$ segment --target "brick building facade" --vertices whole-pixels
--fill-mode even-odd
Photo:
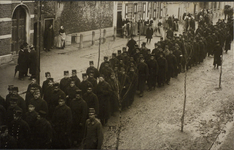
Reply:
[[[33,1],[27,1],[23,2],[23,1],[12,0],[8,0],[6,1],[0,1],[0,64],[11,60],[12,59],[12,55],[11,54],[16,51],[18,51],[20,45],[24,42],[32,43],[33,39],[33,35],[34,29],[33,31],[34,15],[34,6],[35,2]]]

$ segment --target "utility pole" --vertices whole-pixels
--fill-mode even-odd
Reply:
[[[41,25],[40,27],[41,15],[41,1],[38,1],[37,4],[37,40],[36,44],[37,42],[36,49],[36,55],[37,53],[36,58],[36,79],[39,86],[40,84],[40,31],[41,31],[40,29]]]

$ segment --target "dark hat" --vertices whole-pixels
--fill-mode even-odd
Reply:
[[[108,59],[108,57],[106,56],[104,56],[104,59]]]
[[[53,82],[55,80],[52,78],[48,78],[48,80]]]
[[[59,100],[61,99],[65,100],[65,95],[62,94],[58,96]]]
[[[18,87],[14,87],[13,86],[12,91],[17,91],[18,93]]]
[[[15,110],[14,114],[15,114],[16,117],[21,117],[22,115],[22,110]]]
[[[59,86],[59,83],[55,82],[57,83],[52,84],[55,86]]]
[[[73,69],[75,70],[72,70],[72,73],[77,73],[77,70]]]
[[[13,85],[8,85],[8,90],[13,90],[11,89],[15,86]]]
[[[116,53],[112,53],[112,56],[116,56]]]
[[[68,74],[70,72],[68,71],[64,71],[64,75]]]
[[[147,51],[152,51],[149,49],[147,49]]]
[[[93,61],[89,61],[90,66],[91,64],[95,64],[94,63]]]
[[[28,106],[36,106],[31,102],[29,102]]]
[[[146,42],[143,42],[142,45],[146,45]]]
[[[143,59],[144,61],[144,57],[140,57],[140,61],[141,60]]]
[[[47,113],[45,111],[41,110],[40,109],[38,113],[41,117],[45,118],[43,117],[47,117],[46,116]]]
[[[89,113],[91,114],[95,114],[95,109],[93,108],[89,108]]]
[[[0,133],[1,133],[5,132],[8,128],[6,125],[1,125],[0,128]]]
[[[119,53],[121,53],[121,50],[116,51]]]
[[[81,96],[82,92],[80,89],[77,89],[76,92],[76,94],[80,94]]]
[[[49,73],[50,76],[50,72],[46,72],[45,75],[46,77]]]
[[[20,49],[23,49],[24,47],[24,45],[20,45]]]
[[[133,45],[136,47],[138,47],[138,44]]]
[[[126,47],[122,47],[122,51],[123,50],[125,49],[126,51]]]
[[[163,37],[159,38],[163,40]]]
[[[87,76],[87,74],[86,73],[82,73],[82,77]]]
[[[26,42],[23,43],[24,46],[28,46],[28,43]]]

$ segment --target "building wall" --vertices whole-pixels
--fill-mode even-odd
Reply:
[[[9,56],[11,56],[7,54],[12,54],[11,45],[12,39],[11,41],[12,33],[12,16],[16,7],[21,6],[22,6],[25,8],[26,12],[26,35],[26,39],[28,43],[32,43],[33,30],[32,32],[33,27],[32,25],[34,21],[34,6],[35,2],[33,1],[28,1],[10,0],[6,0],[4,1],[0,1],[0,56],[4,56],[4,55]],[[2,58],[4,57],[1,57],[0,60],[0,64],[5,63],[4,60],[8,60],[10,59],[4,59],[3,61]]]

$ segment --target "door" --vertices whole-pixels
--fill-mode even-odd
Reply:
[[[12,49],[10,50],[18,52],[21,44],[24,44],[22,43],[26,42],[26,13],[24,8],[20,6],[19,7],[18,6],[14,12],[12,20]]]
[[[121,13],[123,12],[119,11],[121,12],[117,12],[117,34],[121,34],[122,28],[122,17]]]

